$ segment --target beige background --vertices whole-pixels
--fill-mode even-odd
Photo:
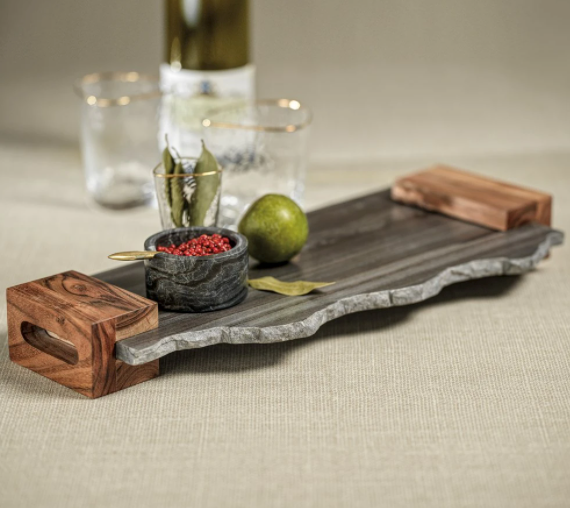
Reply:
[[[570,2],[561,0],[252,0],[253,21],[252,52],[259,69],[259,95],[263,97],[297,97],[315,110],[314,160],[344,161],[428,155],[434,157],[462,154],[533,152],[570,149],[570,67],[568,63]],[[108,69],[156,72],[162,56],[162,2],[157,0],[25,0],[2,0],[0,17],[0,132],[36,134],[43,139],[61,139],[73,144],[77,136],[77,105],[70,87],[73,79],[85,73]]]
[[[90,273],[116,266],[104,257],[110,252],[135,248],[159,227],[155,211],[141,210],[118,214],[92,208],[85,199],[77,142],[77,102],[69,87],[73,78],[90,71],[108,69],[155,70],[160,60],[161,10],[157,0],[25,0],[0,2],[0,301],[0,508],[194,507],[207,508],[327,507],[561,508],[570,506],[570,258],[563,246],[534,273],[518,278],[484,280],[451,287],[432,302],[413,307],[357,314],[327,324],[314,338],[270,346],[213,347],[169,356],[161,364],[161,378],[93,402],[8,362],[4,287],[68,269]],[[316,115],[307,197],[309,209],[388,186],[396,176],[439,160],[554,193],[555,226],[570,232],[570,71],[568,65],[570,2],[537,0],[420,1],[254,0],[254,51],[259,70],[259,88],[262,96],[294,95],[314,108]]]

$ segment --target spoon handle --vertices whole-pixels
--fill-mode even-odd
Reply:
[[[119,252],[108,256],[109,259],[120,261],[132,261],[150,259],[154,257],[159,252],[155,251],[127,251],[123,252]]]

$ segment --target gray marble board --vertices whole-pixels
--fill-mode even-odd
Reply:
[[[236,307],[209,313],[189,314],[160,311],[158,329],[137,335],[117,343],[116,357],[132,365],[140,365],[178,350],[202,347],[222,343],[240,344],[277,342],[307,337],[313,334],[326,322],[353,312],[417,303],[437,295],[444,287],[454,283],[483,277],[520,274],[532,270],[548,253],[551,247],[563,243],[563,233],[538,224],[529,224],[503,233],[393,202],[386,190],[309,213],[310,234],[308,243],[296,262],[270,268],[251,263],[250,279],[270,275],[286,281],[303,280],[337,282],[307,296],[289,297],[250,289],[247,299]],[[144,268],[142,263],[133,263],[94,276],[100,279],[144,296]]]

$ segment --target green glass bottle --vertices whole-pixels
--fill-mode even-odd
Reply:
[[[249,60],[249,0],[165,0],[166,16],[166,29],[165,62],[161,67],[161,84],[165,97],[161,118],[161,139],[167,133],[172,144],[185,156],[191,156],[200,151],[201,120],[205,117],[207,111],[252,100],[255,93],[255,69]]]

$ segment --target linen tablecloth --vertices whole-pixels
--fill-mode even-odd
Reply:
[[[570,258],[565,247],[557,248],[537,271],[520,277],[487,279],[453,286],[434,299],[420,305],[356,314],[328,323],[312,338],[274,345],[218,346],[177,353],[161,360],[161,377],[99,400],[90,400],[9,362],[6,338],[5,287],[72,268],[88,274],[117,266],[105,258],[110,252],[140,248],[144,239],[159,228],[155,210],[115,213],[93,208],[85,198],[77,148],[19,141],[0,146],[0,240],[2,244],[0,326],[0,507],[82,507],[324,507],[570,507]],[[453,159],[445,162],[554,193],[554,226],[570,232],[570,153]],[[354,165],[313,165],[309,170],[307,205],[312,208],[385,187],[398,175],[436,161],[417,160],[401,162],[365,162]]]

